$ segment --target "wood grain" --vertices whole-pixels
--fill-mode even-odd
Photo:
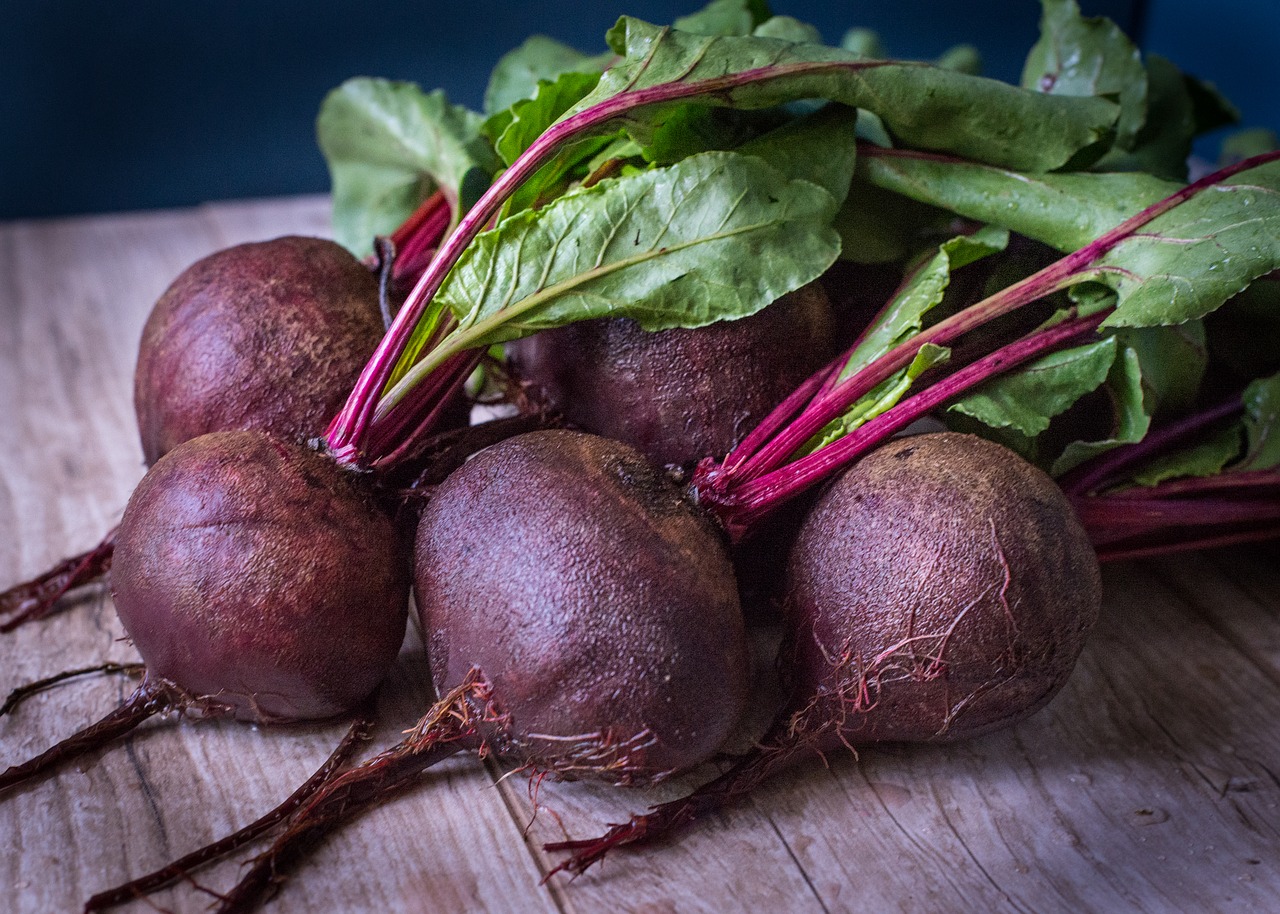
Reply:
[[[1280,578],[1275,547],[1259,547],[1107,568],[1104,620],[1068,688],[1046,710],[1014,729],[958,746],[889,748],[810,761],[663,846],[619,854],[582,878],[538,883],[555,861],[538,849],[545,840],[583,835],[690,786],[698,776],[643,793],[578,784],[530,784],[526,776],[461,755],[427,774],[414,789],[344,829],[274,900],[274,911],[594,912],[882,911],[1141,912],[1274,910],[1280,897]],[[215,205],[192,210],[0,225],[0,401],[6,404],[6,453],[0,471],[0,581],[7,584],[90,545],[113,524],[143,469],[131,406],[132,365],[143,318],[166,284],[192,260],[228,244],[292,232],[327,233],[327,201],[305,198]],[[345,725],[256,729],[231,723],[159,721],[115,747],[0,799],[0,908],[22,913],[76,910],[89,894],[152,868],[246,822],[282,798],[328,754]],[[74,665],[133,658],[103,588],[96,586],[50,620],[0,637],[0,691]],[[0,766],[17,762],[107,710],[133,686],[122,677],[97,677],[46,692],[0,722]],[[412,632],[400,666],[381,696],[379,746],[410,725],[429,700],[421,653]],[[155,897],[162,911],[205,911],[210,896],[186,884]],[[200,872],[201,885],[225,889],[236,879],[237,862]]]

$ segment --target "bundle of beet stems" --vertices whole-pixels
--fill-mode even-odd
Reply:
[[[842,473],[798,539],[826,539],[840,485],[889,492],[933,483],[939,468],[971,480],[970,489],[998,478],[1006,504],[983,507],[975,529],[991,528],[983,597],[998,611],[1042,605],[1052,584],[1022,574],[1033,565],[1076,581],[1078,601],[1045,615],[1053,661],[1017,686],[984,681],[934,721],[923,698],[896,680],[907,651],[926,690],[960,678],[963,615],[951,617],[927,651],[921,636],[855,651],[805,570],[788,571],[793,696],[757,750],[693,796],[616,827],[600,841],[566,844],[579,871],[617,844],[649,839],[736,797],[780,766],[814,750],[894,739],[960,738],[1005,725],[1041,707],[1063,683],[1098,612],[1095,548],[1102,559],[1275,535],[1274,377],[1246,378],[1225,406],[1211,405],[1235,365],[1215,352],[1213,317],[1280,266],[1280,165],[1269,151],[1184,182],[1190,138],[1220,124],[1230,106],[1163,60],[1142,61],[1110,23],[1082,19],[1071,2],[1046,1],[1042,41],[1031,52],[1021,88],[983,79],[955,67],[964,54],[931,65],[879,58],[860,33],[831,48],[795,19],[769,18],[755,4],[718,2],[668,29],[624,17],[597,58],[527,43],[498,64],[486,118],[404,84],[355,79],[334,92],[322,110],[319,131],[333,174],[338,236],[382,268],[382,314],[405,295],[324,436],[322,455],[347,483],[392,478],[419,456],[451,399],[494,346],[590,318],[632,319],[648,332],[745,317],[819,279],[842,259],[857,269],[891,261],[903,281],[842,356],[800,387],[723,456],[703,454],[683,495],[631,451],[557,432],[485,450],[437,489],[418,522],[412,577],[440,699],[402,744],[339,774],[350,744],[284,806],[212,848],[89,902],[92,909],[141,893],[287,823],[273,846],[224,900],[224,910],[246,910],[315,842],[431,765],[463,749],[499,754],[538,771],[648,784],[707,759],[733,726],[745,698],[741,622],[721,530],[731,541],[749,539],[781,506]],[[677,576],[687,604],[664,605],[643,663],[626,640],[584,655],[663,672],[662,681],[701,697],[707,722],[646,717],[649,702],[671,707],[670,692],[628,706],[568,708],[555,678],[518,688],[493,648],[518,624],[486,617],[484,569],[472,569],[456,549],[458,512],[502,517],[513,476],[548,503],[557,478],[627,480],[613,498],[645,504],[673,527],[635,552],[627,572],[643,574],[646,550],[664,556],[690,536],[708,558],[680,571],[654,558],[655,577]],[[147,579],[155,563],[135,539],[167,489],[203,473],[208,461],[198,445],[177,444],[134,495],[117,538],[5,596],[6,625],[45,613],[67,589],[125,560],[112,572],[125,624],[148,664],[134,701],[106,727],[117,733],[160,705],[259,719],[349,713],[368,697],[386,664],[375,661],[367,685],[336,698],[323,680],[301,695],[267,705],[251,685],[230,688],[203,670],[188,679],[149,616],[173,599]],[[889,450],[890,437],[926,415],[1000,443],[947,435]],[[975,636],[974,670],[1022,643],[989,619]],[[324,471],[278,444],[256,448],[251,464],[300,461],[307,481]],[[388,153],[378,131],[435,136],[436,147]],[[947,294],[953,278],[987,267],[984,292],[964,301]],[[1050,530],[1030,521],[1027,504],[1054,504]],[[389,605],[403,600],[402,573],[388,568]],[[620,620],[650,606],[591,605]],[[80,734],[37,769],[97,739]],[[1181,112],[1178,131],[1162,130],[1155,116]],[[904,506],[899,526],[931,527]],[[720,632],[722,645],[697,642],[699,628]],[[586,609],[564,596],[564,624]],[[847,546],[856,556],[903,542]]]

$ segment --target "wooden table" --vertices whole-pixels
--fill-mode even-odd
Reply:
[[[1280,550],[1262,547],[1107,568],[1104,619],[1069,686],[1047,709],[1015,729],[962,745],[875,750],[806,765],[762,788],[748,803],[716,816],[669,846],[618,855],[582,879],[538,885],[550,862],[539,845],[566,832],[581,835],[683,787],[645,793],[546,783],[534,799],[525,779],[461,756],[426,776],[418,787],[337,835],[273,902],[272,911],[876,912],[1276,911],[1280,901]],[[174,274],[201,255],[242,240],[327,231],[327,201],[309,197],[171,212],[0,225],[0,400],[5,406],[0,488],[0,580],[8,584],[92,543],[115,522],[143,468],[131,404],[132,366],[144,314]],[[331,750],[343,725],[258,729],[233,723],[160,721],[101,754],[0,799],[0,909],[19,912],[72,911],[91,893],[142,873],[247,821],[288,794]],[[91,662],[133,659],[104,588],[93,588],[52,620],[0,637],[0,694],[25,681]],[[133,687],[124,677],[99,677],[47,692],[0,721],[0,766],[19,761],[106,711]],[[380,741],[390,740],[427,706],[421,654],[411,643],[382,703]],[[155,897],[163,911],[204,911],[209,897],[185,885]],[[226,889],[238,872],[234,861],[197,874],[202,885]]]

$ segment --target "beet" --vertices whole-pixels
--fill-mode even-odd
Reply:
[[[689,466],[706,456],[722,457],[791,391],[834,356],[832,307],[821,285],[812,282],[747,318],[716,323],[700,328],[645,333],[634,321],[621,318],[580,322],[535,335],[510,345],[509,358],[514,372],[533,387],[534,396],[584,430],[629,443],[660,465]]]
[[[264,429],[294,441],[320,436],[341,406],[384,331],[375,276],[340,245],[324,239],[288,236],[268,241],[242,244],[219,251],[189,266],[157,301],[144,327],[135,374],[135,404],[144,454],[149,465],[181,442],[209,432],[236,429]]]
[[[1062,493],[1047,475],[1001,446],[975,436],[941,433],[891,441],[855,465],[825,492],[802,526],[788,562],[786,608],[793,637],[792,673],[797,694],[839,697],[848,712],[837,736],[851,743],[967,739],[1012,723],[1042,707],[1065,683],[1099,614],[1102,584],[1092,546]]]
[[[185,692],[226,705],[242,720],[325,718],[351,709],[382,681],[396,657],[404,636],[409,586],[405,545],[392,519],[355,478],[323,455],[262,432],[218,432],[183,443],[158,461],[132,494],[119,528],[112,582],[116,611],[153,677],[174,683]]]
[[[436,689],[443,694],[459,685],[474,667],[490,681],[495,701],[506,711],[513,754],[537,767],[569,773],[597,768],[607,779],[650,781],[703,760],[722,745],[745,703],[748,664],[744,631],[732,571],[720,535],[671,482],[631,448],[602,438],[560,430],[526,434],[482,451],[445,482],[422,514],[415,547],[415,594]]]

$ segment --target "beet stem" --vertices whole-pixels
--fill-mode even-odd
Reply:
[[[731,535],[739,538],[785,501],[843,469],[868,450],[949,400],[990,378],[1019,364],[1094,331],[1106,316],[1104,311],[1084,317],[1074,317],[1045,329],[1038,330],[979,359],[903,401],[831,444],[753,481],[741,482],[727,496],[711,487],[699,491],[699,502],[709,505]]]
[[[795,421],[749,459],[734,469],[732,480],[750,481],[772,472],[787,463],[794,453],[830,422],[839,417],[851,404],[908,364],[926,343],[944,345],[988,322],[1067,287],[1080,280],[1090,266],[1142,227],[1200,192],[1221,183],[1240,172],[1280,158],[1280,150],[1247,159],[1209,175],[1148,206],[1088,244],[1040,270],[904,341],[838,384],[820,394]],[[718,485],[723,491],[731,484],[728,474],[720,474]]]
[[[669,82],[642,89],[628,89],[550,126],[495,180],[444,241],[410,293],[397,318],[361,374],[346,404],[331,425],[325,439],[339,462],[359,462],[363,441],[379,400],[415,329],[450,271],[476,236],[491,222],[507,199],[566,143],[636,109],[703,95],[713,97],[743,86],[765,83],[809,70],[831,69],[833,64],[767,66],[725,76],[687,82]],[[844,69],[859,70],[885,65],[884,61],[856,61],[841,65]]]
[[[0,633],[13,630],[25,623],[42,618],[50,613],[58,601],[72,589],[89,583],[103,576],[109,570],[113,554],[116,529],[111,529],[97,546],[86,552],[64,560],[37,577],[15,586],[0,594],[0,616],[11,616],[0,624]]]
[[[230,835],[202,847],[148,874],[92,896],[83,907],[84,914],[104,910],[139,899],[171,884],[203,865],[222,858],[254,840],[288,818],[338,774],[360,745],[368,740],[374,723],[371,699],[367,700],[342,740],[325,762],[283,802],[261,817]]]
[[[1069,495],[1077,496],[1090,494],[1102,488],[1119,474],[1166,451],[1170,447],[1222,420],[1244,411],[1242,396],[1238,394],[1215,405],[1183,418],[1145,436],[1142,440],[1131,445],[1113,449],[1084,464],[1061,479],[1060,484]]]
[[[139,675],[145,672],[145,666],[140,663],[119,663],[109,662],[101,664],[64,671],[14,688],[0,706],[0,716],[4,716],[30,697],[72,679],[93,674],[114,674]]]
[[[122,704],[94,723],[57,743],[36,757],[0,772],[0,792],[13,788],[49,771],[55,767],[101,747],[110,741],[131,731],[141,723],[155,714],[175,708],[178,704],[176,691],[168,683],[144,681],[135,692]]]

